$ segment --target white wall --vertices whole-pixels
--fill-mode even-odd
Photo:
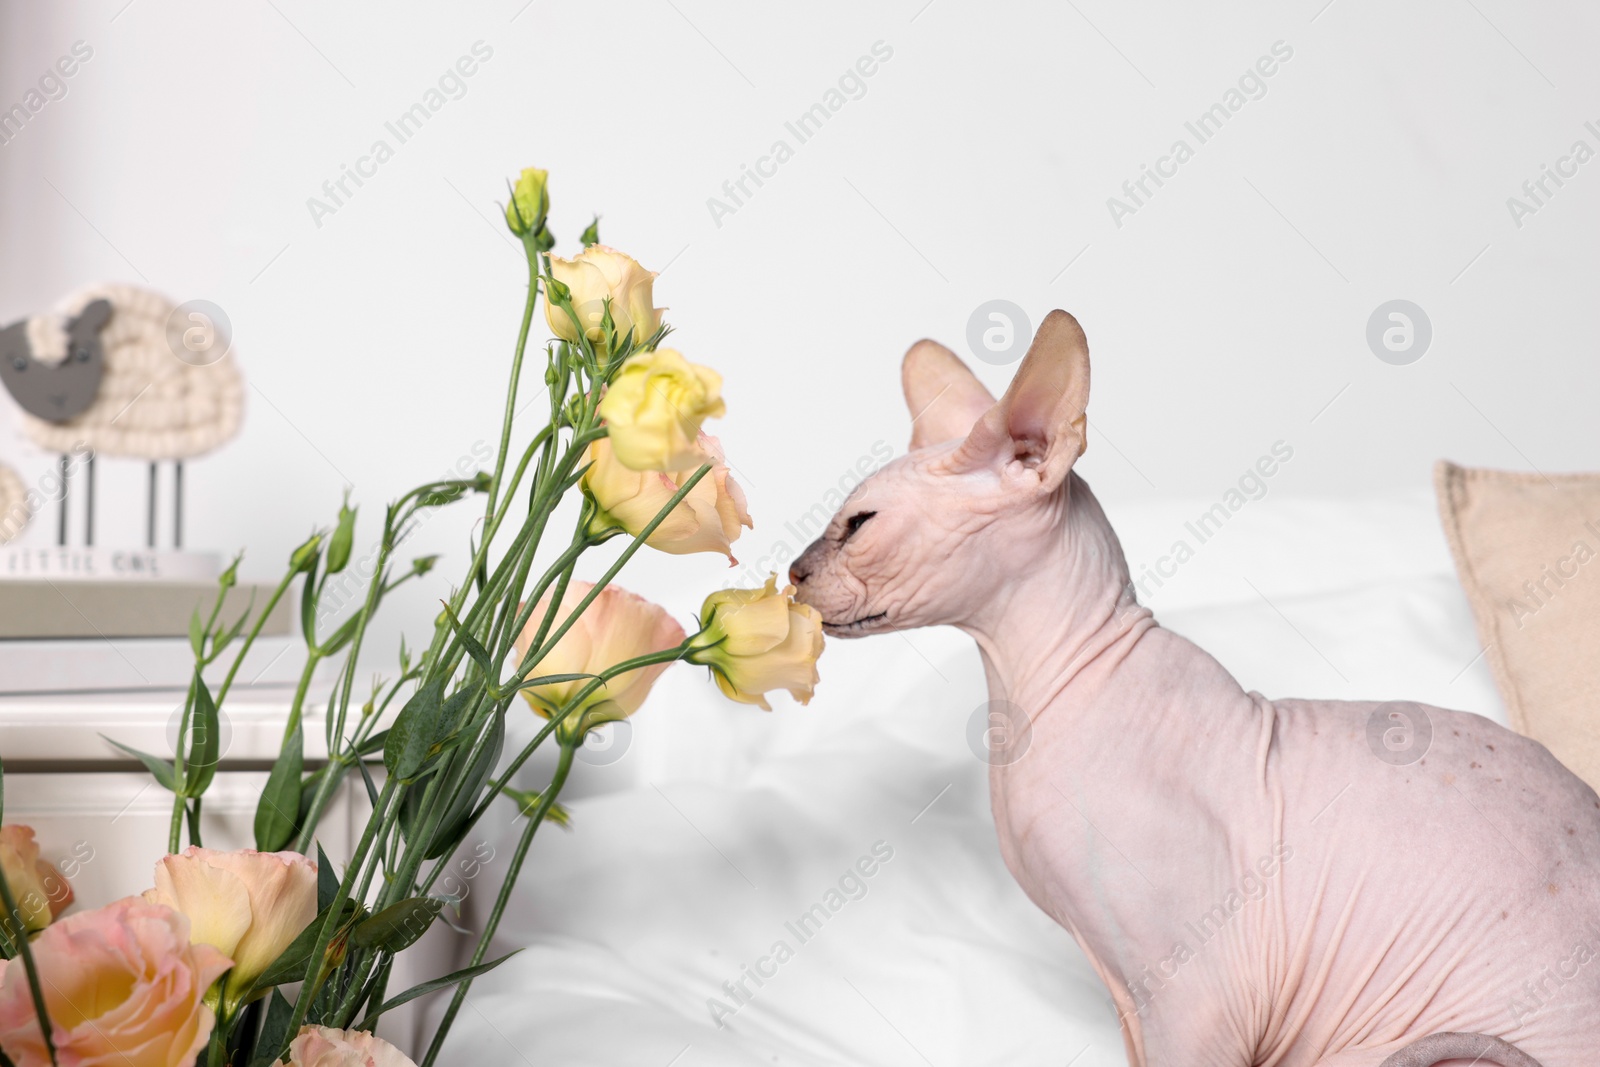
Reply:
[[[347,484],[368,510],[493,437],[523,283],[519,258],[494,219],[506,178],[528,163],[553,170],[554,228],[570,252],[591,211],[602,211],[604,239],[665,272],[657,287],[685,353],[724,372],[730,413],[717,427],[750,494],[759,525],[741,546],[747,564],[797,540],[783,530],[879,441],[903,450],[908,424],[898,396],[898,355],[924,334],[960,347],[975,306],[1004,296],[1037,318],[1058,305],[1081,317],[1096,355],[1091,447],[1081,469],[1109,505],[1151,495],[1213,498],[1278,439],[1296,449],[1274,493],[1354,495],[1425,487],[1434,458],[1545,471],[1600,467],[1593,299],[1600,164],[1587,165],[1519,228],[1505,201],[1580,138],[1595,149],[1594,11],[1557,2],[1176,4],[904,2],[755,6],[714,0],[426,5],[132,1],[39,5],[0,0],[0,107],[10,107],[79,39],[94,56],[0,153],[0,319],[23,317],[90,280],[145,281],[179,299],[206,297],[228,310],[251,387],[247,429],[233,446],[190,467],[189,543],[228,551],[247,545],[251,573],[266,579],[311,525],[327,521]],[[314,224],[306,200],[360,156],[478,40],[493,58],[334,215]],[[706,201],[759,157],[877,41],[893,55],[736,213],[715,221]],[[1363,339],[1369,313],[1392,297],[1416,301],[1433,321],[1433,348],[1410,367],[1380,363]],[[1208,144],[1183,129],[1280,40],[1294,53]],[[726,574],[708,559],[647,562],[637,583],[686,613]],[[1114,224],[1106,201],[1183,136],[1197,152],[1137,213]],[[103,467],[103,530],[136,541],[142,514],[140,469]],[[25,444],[7,400],[0,403],[0,457],[36,480],[51,461]],[[453,566],[404,602],[375,640],[389,648],[402,618],[419,635]],[[417,543],[460,555],[466,515],[431,524]],[[979,368],[997,390],[1011,368]],[[49,542],[49,515],[28,536]]]

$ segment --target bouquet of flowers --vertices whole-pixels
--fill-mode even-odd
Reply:
[[[432,1067],[473,979],[501,963],[487,952],[537,831],[547,820],[565,821],[558,799],[586,733],[637,712],[660,673],[679,659],[706,666],[729,699],[768,708],[764,694],[779,689],[809,700],[823,641],[819,616],[770,578],[763,588],[718,590],[706,598],[690,635],[663,609],[612,583],[642,546],[670,553],[728,552],[750,518],[716,440],[700,431],[705,419],[724,414],[720,376],[663,344],[670,332],[653,300],[653,273],[599,241],[596,219],[571,260],[552,255],[546,172],[529,167],[512,186],[505,219],[524,249],[530,275],[493,471],[423,483],[388,505],[362,603],[330,633],[317,632],[330,579],[351,567],[357,512],[346,499],[334,523],[298,547],[267,605],[230,623],[220,617],[239,562],[223,573],[215,606],[190,625],[195,664],[172,759],[128,749],[173,796],[169,842],[148,889],[95,910],[62,916],[73,894],[61,872],[42,860],[31,829],[10,825],[0,832],[0,1066],[263,1067],[274,1063],[400,1067],[414,1061],[372,1033],[383,1015],[424,994],[454,988],[420,1064]],[[219,851],[202,846],[200,811],[219,762],[220,710],[263,621],[298,578],[307,659],[254,821],[255,850]],[[433,568],[433,556],[396,564],[396,554],[425,511],[479,500],[484,514],[469,562],[420,655],[400,647],[397,675],[358,699],[354,679],[368,625],[389,592]],[[526,819],[506,874],[465,967],[398,992],[388,988],[397,958],[458,902],[440,882],[469,833],[494,803],[513,803]],[[540,295],[552,338],[543,351],[549,417],[519,450],[513,444],[528,341]],[[318,823],[341,789],[358,781],[372,811],[351,853],[336,866],[317,844]],[[302,718],[317,666],[339,663],[326,716],[327,762],[307,771]],[[552,779],[538,793],[512,788],[513,776],[546,741],[560,749]],[[506,759],[506,720],[522,698],[545,722],[530,743]],[[595,583],[573,578],[581,556],[612,537],[629,541]],[[574,530],[551,556],[546,529],[561,502],[574,496],[580,507]],[[232,649],[233,661],[214,693],[203,675]]]

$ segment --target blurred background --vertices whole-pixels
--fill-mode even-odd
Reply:
[[[1434,460],[1547,471],[1596,466],[1595,227],[1600,191],[1593,64],[1594,11],[1558,2],[1164,4],[903,2],[754,8],[721,2],[319,5],[283,0],[224,5],[147,0],[41,4],[0,1],[0,320],[22,319],[88,282],[122,280],[223,308],[249,385],[241,438],[188,468],[187,545],[246,555],[246,576],[271,581],[294,545],[332,518],[343,491],[363,507],[369,545],[382,504],[413,483],[480,460],[493,444],[525,280],[520,256],[499,218],[508,179],[526,164],[550,168],[557,252],[570,254],[595,211],[605,240],[653,268],[681,349],[725,374],[729,414],[716,425],[757,517],[731,573],[711,557],[641,558],[628,581],[687,616],[707,589],[785,570],[842,490],[906,446],[909,421],[898,392],[899,355],[919,336],[949,343],[999,392],[1044,312],[1066,307],[1084,322],[1095,357],[1090,451],[1079,466],[1120,526],[1136,576],[1173,540],[1174,526],[1139,521],[1141,501],[1217,502],[1276,443],[1293,450],[1262,492],[1333,499],[1427,493]],[[370,649],[421,639],[462,560],[472,507],[432,519],[411,544],[447,557],[429,581],[398,596]],[[107,460],[100,471],[102,543],[142,544],[144,466]],[[0,458],[37,486],[54,460],[27,444],[8,400],[0,403]],[[29,545],[54,541],[48,510],[24,536]],[[1159,591],[1169,598],[1205,569],[1197,563]],[[537,375],[521,399],[539,417]],[[868,653],[835,643],[834,663]]]

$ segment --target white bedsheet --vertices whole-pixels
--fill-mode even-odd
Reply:
[[[824,684],[810,708],[783,705],[771,716],[717,702],[699,671],[670,671],[638,722],[628,753],[611,767],[580,766],[573,832],[542,833],[501,929],[499,951],[526,950],[475,986],[442,1060],[451,1064],[671,1065],[681,1067],[745,1064],[1113,1067],[1126,1062],[1110,1001],[1068,936],[1037,912],[1014,885],[999,858],[988,810],[985,767],[968,748],[968,720],[986,697],[971,641],[950,630],[831,643],[821,664]],[[1248,687],[1275,696],[1409,698],[1504,718],[1427,497],[1362,502],[1253,501],[1150,599],[1162,623],[1208,647]],[[1180,503],[1111,510],[1135,567],[1164,549],[1189,509]],[[488,831],[497,858],[467,907],[467,925],[477,925],[517,829],[502,821]],[[827,897],[875,846],[893,858],[863,865],[874,873]],[[813,904],[839,905],[817,929],[792,926]],[[744,975],[765,956],[763,985]],[[742,976],[748,996],[729,993]]]

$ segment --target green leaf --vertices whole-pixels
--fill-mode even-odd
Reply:
[[[223,633],[212,649],[212,659],[216,658],[239,637],[251,615],[255,601],[256,592],[252,587],[246,608],[233,626]]]
[[[257,1054],[250,1062],[250,1067],[271,1067],[286,1049],[290,1039],[289,1028],[293,1013],[293,1006],[280,992],[274,988],[256,1044]]]
[[[390,776],[402,781],[412,778],[420,770],[436,740],[443,703],[444,677],[437,677],[421,687],[405,704],[387,735],[384,750],[384,765]]]
[[[388,736],[388,730],[376,732],[367,738],[358,746],[357,751],[359,755],[368,756],[383,750]]]
[[[362,616],[358,613],[343,624],[320,650],[323,657],[330,658],[338,654],[353,638]]]
[[[191,798],[199,797],[206,791],[214,778],[220,757],[220,717],[210,691],[200,674],[196,672],[194,679],[194,703],[184,776],[184,796]]]
[[[317,846],[317,868],[318,876],[317,905],[319,913],[324,911],[332,902],[337,893],[341,880],[319,842]]]
[[[145,753],[116,741],[102,734],[102,738],[118,749],[138,759],[150,772],[161,786],[171,792],[176,792],[175,770],[170,761]]]
[[[370,1012],[354,1029],[370,1031],[375,1027],[380,1016],[417,998],[474,978],[492,970],[517,953],[513,952],[489,962],[462,969],[447,975],[417,985],[397,995]]]
[[[295,830],[300,808],[303,766],[303,733],[298,724],[274,764],[262,792],[254,820],[255,847],[260,851],[271,852],[282,850],[291,839]]]
[[[480,750],[477,758],[468,770],[463,780],[465,784],[438,825],[437,829],[425,852],[426,859],[436,859],[453,850],[487,781],[503,753],[505,734],[505,715],[495,712],[488,729],[487,743]],[[457,776],[452,773],[445,778],[446,782]],[[468,750],[463,749],[463,759]]]
[[[444,601],[444,612],[453,629],[469,655],[479,667],[486,679],[494,679],[496,675],[492,668],[492,658],[487,650],[474,635],[463,628],[457,616],[448,603]]]
[[[423,686],[402,709],[387,737],[384,752],[384,764],[390,775],[402,782],[413,781],[427,761],[442,752],[463,715],[473,707],[483,690],[482,683],[464,687],[446,699],[442,699],[445,680],[441,677]]]
[[[356,766],[362,778],[371,806],[376,809],[379,802],[379,792],[371,775],[367,768],[367,762],[363,760],[356,760]]]
[[[427,931],[445,903],[443,899],[431,897],[416,897],[400,901],[381,910],[355,927],[350,939],[356,946],[396,954],[413,944]]]

